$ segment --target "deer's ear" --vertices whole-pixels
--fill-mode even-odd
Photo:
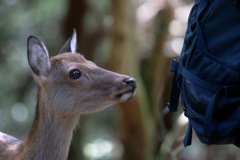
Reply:
[[[58,54],[66,53],[67,52],[76,53],[77,49],[77,36],[76,31],[77,30],[73,29],[73,32],[71,36],[65,43],[61,48]]]
[[[50,67],[49,55],[47,50],[44,44],[37,38],[33,36],[30,36],[28,39],[27,45],[28,59],[29,64],[33,72],[38,76],[40,76],[45,75],[45,74]]]

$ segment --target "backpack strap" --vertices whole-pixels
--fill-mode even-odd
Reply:
[[[196,29],[198,41],[198,45],[205,50],[208,51],[208,48],[205,42],[205,38],[202,31],[200,21],[201,16],[202,18],[201,14],[204,14],[204,10],[207,9],[207,6],[210,0],[200,0],[197,10],[198,17],[196,21]]]
[[[178,103],[179,103],[180,91],[177,84],[177,78],[179,66],[179,62],[175,60],[172,60],[171,67],[171,73],[173,73],[173,78],[171,92],[170,102],[165,105],[168,107],[168,108],[170,112],[175,112],[177,111]]]
[[[184,147],[190,146],[192,141],[192,127],[190,123],[188,124],[188,128],[184,138],[183,143]]]
[[[207,81],[205,81],[195,75],[189,71],[189,70],[184,67],[182,67],[180,73],[181,75],[190,81],[206,89],[210,90],[214,92],[218,91],[222,86],[220,85],[216,85],[218,84],[211,83]]]
[[[180,89],[178,87],[177,83],[177,79],[179,72],[179,62],[176,60],[172,60],[171,67],[171,73],[173,73],[173,77],[171,93],[170,102],[166,104],[170,112],[176,112],[178,107],[179,100],[180,94]],[[191,145],[192,137],[192,127],[190,123],[189,123],[187,131],[183,141],[184,147]]]
[[[210,144],[211,144],[212,128],[213,116],[213,112],[216,105],[216,102],[219,100],[220,96],[221,96],[225,94],[225,92],[224,88],[221,88],[211,99],[207,107],[207,109],[205,113],[204,126],[203,131],[206,137],[207,142],[205,143]]]

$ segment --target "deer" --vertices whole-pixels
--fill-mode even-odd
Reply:
[[[32,72],[33,78],[38,87],[37,98],[36,111],[32,126],[28,134],[25,139],[21,140],[7,134],[0,132],[0,160],[67,160],[69,148],[74,130],[78,123],[81,116],[86,114],[96,112],[108,108],[108,107],[120,102],[124,102],[130,99],[134,96],[137,85],[135,79],[129,76],[110,71],[99,67],[91,61],[85,59],[83,55],[77,52],[77,34],[75,28],[71,36],[61,48],[58,54],[49,58],[48,51],[43,42],[41,42],[36,36],[29,36],[27,42],[27,54],[28,62]]]

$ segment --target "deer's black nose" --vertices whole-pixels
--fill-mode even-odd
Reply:
[[[127,78],[129,79],[125,79],[124,81],[127,85],[131,86],[134,91],[137,87],[136,82],[137,81],[133,78]]]

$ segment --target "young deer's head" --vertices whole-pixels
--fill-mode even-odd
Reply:
[[[86,114],[86,113],[98,111],[118,102],[123,102],[133,97],[136,87],[136,82],[134,78],[109,71],[101,68],[92,62],[87,60],[80,54],[76,52],[77,41],[76,38],[76,31],[74,30],[72,35],[60,50],[58,55],[50,58],[47,50],[44,44],[34,36],[29,36],[27,45],[28,53],[28,61],[33,72],[34,78],[40,89],[39,96],[42,100],[43,106],[52,106],[48,109],[64,116]]]
[[[51,58],[49,58],[48,52],[43,43],[33,36],[29,36],[27,45],[28,55],[28,60],[33,73],[34,78],[39,87],[38,94],[38,100],[36,114],[32,128],[25,140],[21,141],[0,132],[0,160],[41,160],[45,159],[50,160],[66,160],[73,131],[81,114],[84,114],[101,110],[115,103],[127,101],[129,99],[134,95],[136,87],[136,83],[135,79],[128,76],[119,74],[99,68],[92,62],[87,60],[81,55],[76,52],[76,32],[75,29],[71,37],[60,50],[59,54]]]

